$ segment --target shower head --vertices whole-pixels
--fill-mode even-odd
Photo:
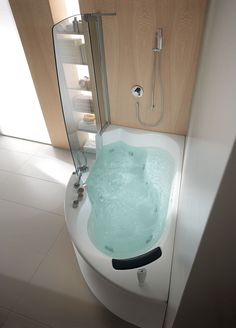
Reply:
[[[162,50],[163,46],[163,29],[161,28],[159,28],[156,33],[156,48],[151,49],[154,51],[152,52],[160,52]]]

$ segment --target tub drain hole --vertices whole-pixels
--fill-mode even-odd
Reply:
[[[105,245],[105,249],[108,250],[108,251],[113,253],[114,251],[114,249],[112,247]]]

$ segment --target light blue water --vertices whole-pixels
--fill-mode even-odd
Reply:
[[[101,150],[88,178],[86,182],[89,197],[92,205],[92,209],[88,223],[88,233],[91,240],[96,247],[102,252],[114,258],[127,258],[137,256],[151,249],[161,237],[165,224],[165,220],[167,213],[170,192],[174,171],[174,160],[166,151],[156,148],[146,148],[132,147],[122,142],[117,142],[105,146]]]

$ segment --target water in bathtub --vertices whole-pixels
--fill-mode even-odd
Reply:
[[[88,223],[88,233],[91,240],[96,247],[104,253],[114,258],[127,258],[136,256],[144,253],[152,248],[161,237],[165,224],[174,169],[174,161],[171,155],[167,152],[159,148],[143,148],[130,146],[121,141],[105,145],[99,153],[95,164],[86,182],[87,186],[88,194],[92,207]]]

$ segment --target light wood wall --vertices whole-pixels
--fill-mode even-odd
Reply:
[[[52,145],[63,148],[68,148],[68,144],[62,114],[56,75],[52,38],[52,34],[51,30],[53,25],[53,21],[48,0],[9,0],[9,1],[14,17],[22,43],[28,63],[39,100],[51,141]]]
[[[185,135],[187,131],[192,95],[197,68],[197,64],[207,5],[207,0],[79,0],[81,13],[92,12],[116,12],[116,17],[103,17],[104,36],[111,115],[111,123],[126,126]],[[158,119],[159,112],[153,112],[149,110],[151,102],[151,81],[153,66],[153,54],[152,49],[155,45],[155,31],[160,27],[164,30],[164,47],[161,53],[161,74],[164,90],[164,118],[157,127],[149,128],[142,126],[138,121],[135,114],[135,105],[136,99],[131,95],[130,88],[136,84],[143,86],[144,94],[140,101],[140,117],[147,123],[152,123]],[[156,96],[160,105],[160,95],[157,90]],[[159,82],[157,78],[157,88]]]

